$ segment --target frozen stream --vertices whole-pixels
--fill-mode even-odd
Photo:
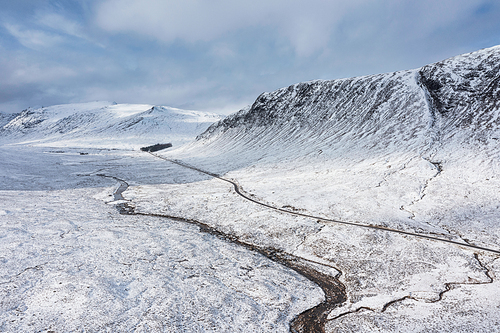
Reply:
[[[56,150],[25,147],[0,147],[0,174],[0,332],[98,331],[177,332],[181,331],[198,332],[288,332],[290,321],[300,313],[323,301],[323,293],[320,288],[296,272],[246,248],[200,232],[198,226],[158,217],[120,215],[114,207],[103,203],[113,201],[113,192],[117,187],[115,180],[95,176],[104,174],[126,180],[130,184],[182,183],[202,179],[175,166],[168,166],[152,157],[134,152],[72,149]]]

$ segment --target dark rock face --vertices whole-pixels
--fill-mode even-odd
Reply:
[[[26,109],[12,117],[9,121],[0,128],[0,133],[5,132],[11,132],[15,126],[17,131],[19,128],[18,132],[22,133],[26,133],[30,131],[45,120],[47,120],[43,112],[43,107],[41,112],[36,112],[31,109]]]
[[[498,123],[493,118],[500,102],[500,48],[496,47],[452,58],[433,64],[422,67],[419,71],[420,82],[423,88],[427,90],[437,114],[443,118],[445,126],[452,124],[459,127],[465,127],[473,125],[478,126],[482,124]]]
[[[15,113],[16,114],[9,114],[1,113],[0,111],[0,129],[11,121],[16,118],[19,114]]]
[[[387,112],[387,103],[391,106],[389,117],[397,117],[401,109],[407,108],[409,105],[420,102],[416,92],[408,91],[404,98],[400,98],[401,89],[404,89],[404,81],[409,80],[413,75],[412,71],[407,73],[382,74],[368,77],[328,81],[316,81],[305,83],[301,83],[270,93],[262,94],[248,111],[242,111],[225,119],[209,128],[200,138],[204,138],[218,131],[224,132],[232,128],[242,127],[248,130],[258,127],[280,126],[292,124],[294,128],[305,128],[317,131],[325,131],[335,125],[339,130],[348,125],[349,129],[365,127],[367,121],[380,117],[382,113]]]

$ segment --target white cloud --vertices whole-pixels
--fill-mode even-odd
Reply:
[[[11,75],[11,79],[18,84],[35,83],[40,83],[45,82],[56,81],[67,78],[74,77],[78,74],[74,69],[67,66],[62,65],[54,66],[40,66],[40,64],[18,64],[18,67],[13,71]]]
[[[217,43],[210,49],[210,54],[217,58],[222,59],[231,59],[233,58],[237,55],[235,50],[229,45],[224,43]]]
[[[43,105],[99,99],[133,102],[163,104],[196,109],[225,110],[224,105],[236,109],[252,101],[259,93],[276,89],[297,82],[320,78],[329,79],[413,68],[454,55],[498,43],[498,5],[487,7],[489,15],[476,15],[481,4],[492,0],[426,0],[412,1],[390,0],[257,0],[250,1],[220,0],[73,0],[69,1],[32,1],[29,8],[18,5],[15,11],[0,11],[0,40],[0,106],[25,105]],[[15,37],[25,48],[12,41],[10,35]]]
[[[482,2],[481,0],[426,0],[414,1],[384,0],[272,0],[235,1],[231,0],[143,0],[139,2],[134,0],[104,0],[97,8],[96,22],[102,28],[113,33],[132,32],[169,43],[179,39],[188,43],[214,41],[240,29],[263,28],[288,42],[299,57],[308,56],[326,49],[334,37],[352,35],[351,31],[370,30],[368,35],[387,33],[386,29],[393,29],[389,35],[403,35],[409,32],[415,36],[423,38],[443,26],[463,18]]]
[[[202,0],[185,0],[181,1],[169,0],[149,0],[138,2],[134,0],[107,0],[98,7],[97,22],[102,28],[113,32],[132,31],[144,35],[148,35],[163,41],[170,42],[179,38],[191,42],[212,40],[232,28],[237,29],[250,24],[254,17],[254,10],[248,4],[225,0],[206,1]],[[254,22],[258,25],[262,22]]]
[[[213,41],[239,29],[252,28],[265,28],[270,29],[289,41],[299,54],[308,54],[325,46],[328,41],[332,29],[342,18],[344,13],[368,0],[339,0],[335,1],[319,0],[300,1],[296,0],[278,0],[272,1],[258,0],[241,2],[230,0],[186,0],[182,1],[170,0],[146,0],[139,2],[132,0],[106,0],[98,7],[96,21],[100,27],[110,32],[132,32],[152,37],[164,42],[172,42],[179,39],[188,42]]]
[[[53,13],[38,13],[36,16],[36,20],[40,25],[48,27],[53,29],[59,32],[72,36],[86,39],[82,26],[78,23],[76,21],[70,20],[59,14]]]
[[[4,26],[11,35],[13,36],[24,46],[31,49],[38,50],[52,47],[62,42],[63,38],[59,35],[51,34],[41,30],[24,29],[18,25],[6,24]]]

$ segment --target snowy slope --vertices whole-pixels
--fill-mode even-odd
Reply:
[[[259,96],[252,106],[214,124],[194,142],[165,154],[221,174],[227,173],[270,202],[296,206],[337,219],[395,224],[420,228],[438,215],[452,214],[456,224],[457,213],[472,210],[474,216],[495,210],[500,197],[495,189],[500,178],[500,150],[497,143],[500,138],[500,46],[452,58],[414,70],[347,79],[301,83]],[[487,238],[500,242],[500,230]],[[439,217],[441,222],[451,217]]]
[[[401,152],[428,155],[437,144],[453,145],[458,144],[472,144],[474,148],[496,150],[496,141],[500,135],[498,118],[499,114],[500,46],[459,56],[414,70],[329,81],[316,81],[301,83],[259,96],[252,106],[224,119],[210,127],[192,146],[181,151],[193,156],[211,148],[210,155],[230,156],[237,153],[246,156],[245,163],[250,164],[262,156],[271,156],[275,159],[323,156],[328,158],[360,161],[368,157]]]
[[[193,143],[169,152],[165,156],[181,159],[210,171],[234,177],[250,191],[259,195],[269,202],[300,207],[329,218],[380,224],[439,232],[445,230],[429,230],[429,224],[446,228],[458,223],[479,225],[469,236],[477,241],[491,241],[500,245],[500,231],[494,216],[500,196],[496,190],[500,183],[500,150],[497,143],[500,138],[500,46],[452,58],[414,70],[347,79],[301,83],[259,96],[252,106],[214,124]],[[485,224],[495,230],[484,231]]]
[[[60,105],[37,109],[27,109],[16,115],[5,115],[1,118],[0,142],[11,142],[49,145],[54,146],[94,146],[115,148],[122,147],[134,148],[161,142],[171,142],[175,146],[188,141],[204,130],[212,123],[220,119],[218,115],[194,111],[183,110],[167,107],[147,105],[117,104],[112,104],[108,102],[94,102],[90,103]]]

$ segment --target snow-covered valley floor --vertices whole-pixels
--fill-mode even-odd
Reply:
[[[276,211],[248,201],[236,194],[231,184],[139,151],[3,146],[0,151],[4,158],[0,164],[1,292],[1,331],[12,332],[86,331],[189,332],[287,332],[291,321],[298,315],[323,301],[324,294],[320,287],[292,269],[245,247],[200,231],[197,225],[146,214],[161,215],[197,221],[247,244],[305,259],[313,269],[335,277],[340,272],[340,280],[345,287],[347,300],[328,314],[325,328],[327,332],[405,331],[410,332],[435,331],[464,332],[499,331],[500,287],[500,262],[497,254],[408,236],[320,221]],[[293,211],[318,213],[304,202],[282,190],[279,206],[271,193],[283,186],[272,167],[252,174],[254,168],[229,174],[257,199],[287,209]],[[111,177],[126,181],[130,186],[122,194],[127,201],[114,201],[113,194],[121,184]],[[121,215],[114,206],[125,202],[141,215]],[[307,186],[303,185],[301,197],[307,196]]]
[[[117,181],[96,174],[107,175],[125,179],[132,185],[194,182],[206,179],[144,153],[129,151],[84,149],[60,149],[3,146],[1,150],[0,178],[0,332],[128,332],[288,332],[289,323],[296,315],[320,302],[323,296],[320,288],[294,271],[274,262],[259,254],[200,231],[196,226],[158,217],[120,215],[114,206],[112,193],[117,187]]]
[[[231,184],[214,178],[185,184],[134,186],[124,193],[138,212],[195,219],[246,242],[272,248],[333,267],[342,273],[340,280],[346,288],[347,301],[329,313],[325,328],[327,332],[423,332],[432,331],[467,332],[498,331],[500,285],[496,277],[500,274],[498,256],[498,227],[491,223],[490,232],[483,240],[482,226],[463,228],[458,223],[446,231],[437,227],[437,218],[424,224],[409,218],[406,222],[378,217],[374,208],[372,216],[366,207],[357,210],[364,216],[360,223],[387,226],[465,243],[470,242],[489,246],[494,252],[479,251],[461,246],[377,230],[320,221],[273,210],[250,202],[235,193]],[[390,178],[374,166],[367,174],[360,165],[359,170],[332,169],[326,178],[320,164],[312,163],[301,168],[298,162],[287,164],[251,167],[228,173],[225,177],[236,181],[249,191],[248,195],[271,206],[297,212],[329,217],[319,209],[327,207],[328,202],[334,200],[338,186],[353,190],[349,202],[343,202],[343,207],[376,205],[381,198],[397,199],[393,192],[399,187],[412,182],[395,182],[394,188],[386,187],[377,200],[365,198],[360,190],[385,178]],[[408,167],[407,173],[396,173],[395,177],[420,177],[427,169],[418,164]],[[490,223],[496,216],[481,215],[479,210],[474,217],[483,223]],[[442,198],[448,198],[456,184],[450,180],[441,190],[451,192]],[[176,156],[173,152],[162,154],[169,157]],[[468,240],[458,237],[467,232]],[[394,210],[386,209],[386,218]],[[463,187],[470,186],[462,178]],[[321,180],[329,187],[321,188]],[[400,192],[411,191],[401,187]],[[489,187],[482,187],[483,194]]]

